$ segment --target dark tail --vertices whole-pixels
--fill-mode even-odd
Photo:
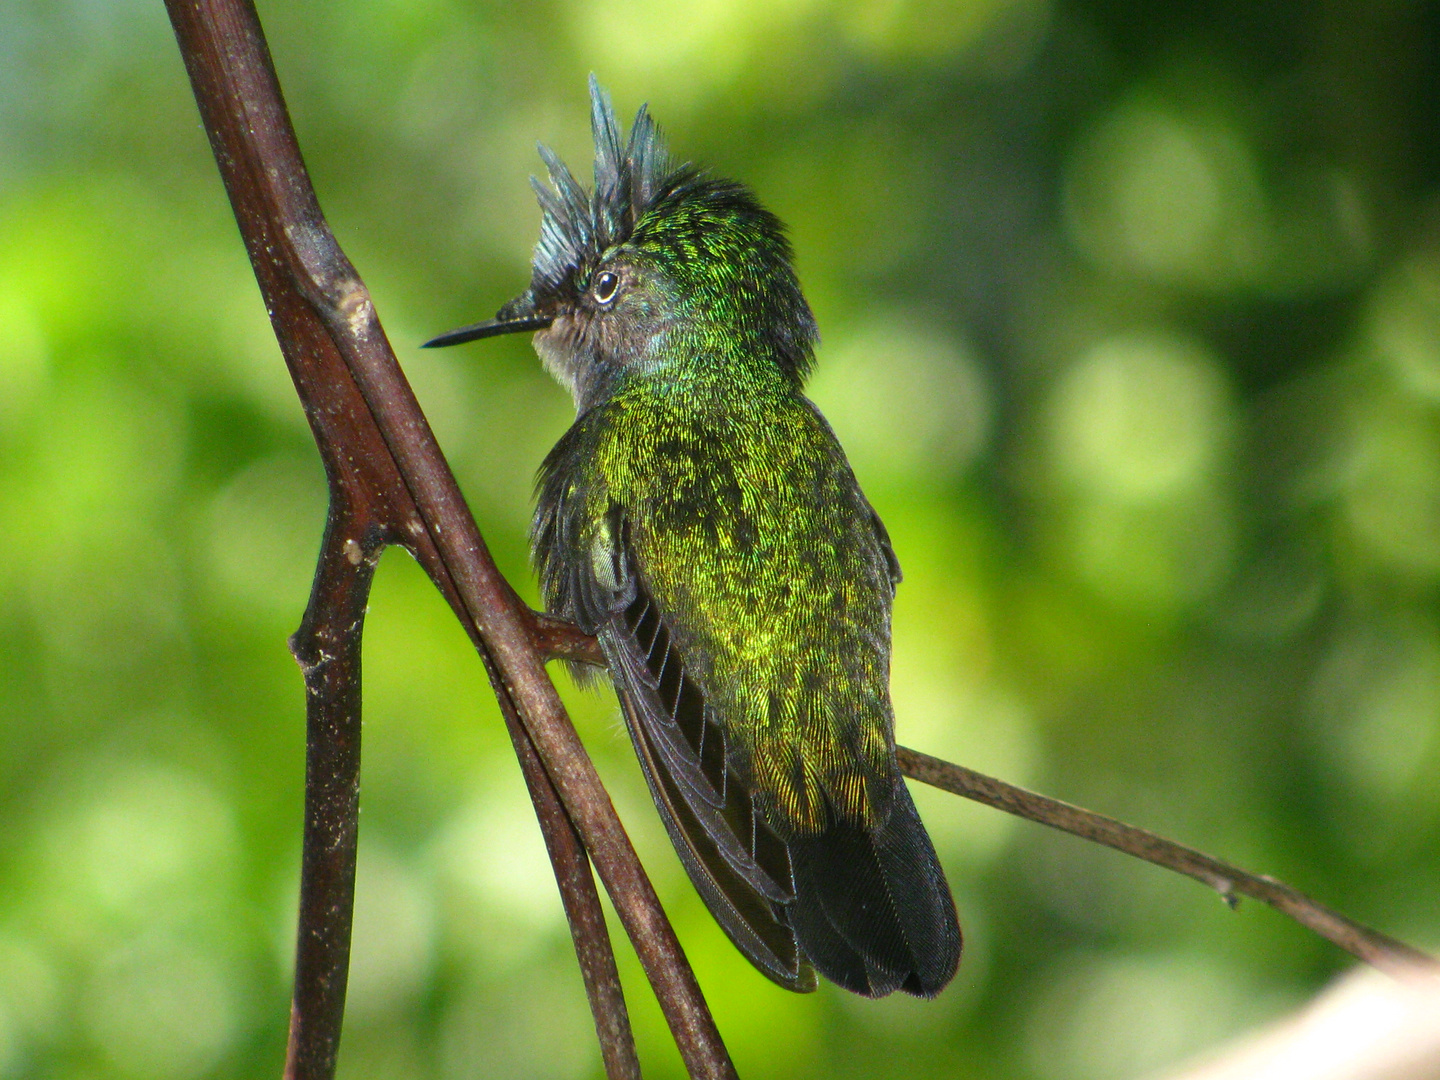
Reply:
[[[786,908],[799,943],[817,970],[840,986],[865,996],[880,997],[899,989],[918,996],[934,997],[948,984],[958,967],[962,938],[951,893],[931,843],[904,782],[897,773],[890,812],[885,823],[873,832],[856,825],[835,824],[816,837],[790,839],[796,899]]]

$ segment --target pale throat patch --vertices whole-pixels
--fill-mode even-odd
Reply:
[[[550,327],[536,332],[533,338],[533,345],[545,368],[571,395],[579,407],[577,373],[575,369],[575,357],[564,348],[562,342],[565,337],[567,316],[560,316]]]

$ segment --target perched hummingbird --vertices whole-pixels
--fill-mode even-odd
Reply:
[[[782,225],[745,187],[669,161],[658,129],[643,106],[623,143],[610,101],[591,76],[595,190],[588,195],[553,151],[540,147],[554,191],[532,180],[544,215],[529,288],[489,321],[436,337],[429,347],[528,330],[547,369],[573,394],[578,418],[541,465],[531,543],[548,609],[598,636],[637,755],[667,831],[697,890],[736,946],[767,976],[793,991],[813,990],[816,972],[861,995],[937,995],[957,970],[962,938],[947,881],[897,766],[889,688],[892,599],[901,574],[885,528],[862,493],[832,430],[802,390],[817,338],[816,323],[798,284]]]

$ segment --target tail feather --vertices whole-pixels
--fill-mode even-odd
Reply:
[[[877,998],[898,989],[923,997],[934,997],[953,978],[961,952],[961,935],[953,901],[935,852],[902,779],[897,774],[890,812],[885,822],[872,831],[851,823],[835,822],[821,835],[790,839],[796,898],[788,913],[802,948],[820,973],[850,990]]]
[[[801,892],[796,901],[786,907],[786,916],[804,955],[813,967],[842,988],[868,996],[880,996],[889,991],[877,988],[864,956],[842,937],[821,905]]]

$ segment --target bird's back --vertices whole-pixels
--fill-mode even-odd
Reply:
[[[804,989],[804,964],[771,963],[791,936],[826,976],[864,993],[937,992],[958,961],[959,933],[944,877],[895,765],[889,692],[890,607],[898,571],[883,527],[865,499],[828,424],[791,383],[778,379],[739,386],[636,385],[614,394],[595,415],[583,415],[546,464],[535,541],[550,605],[601,635],[636,747],[676,845],[712,910],[744,951],[785,984]]]
[[[621,399],[597,464],[630,523],[629,543],[639,576],[665,616],[677,647],[732,740],[736,765],[749,775],[775,827],[804,834],[824,827],[827,801],[854,821],[866,820],[875,801],[874,785],[887,775],[892,726],[888,693],[891,579],[886,550],[870,510],[830,430],[811,405],[796,393],[718,402],[711,408]]]

